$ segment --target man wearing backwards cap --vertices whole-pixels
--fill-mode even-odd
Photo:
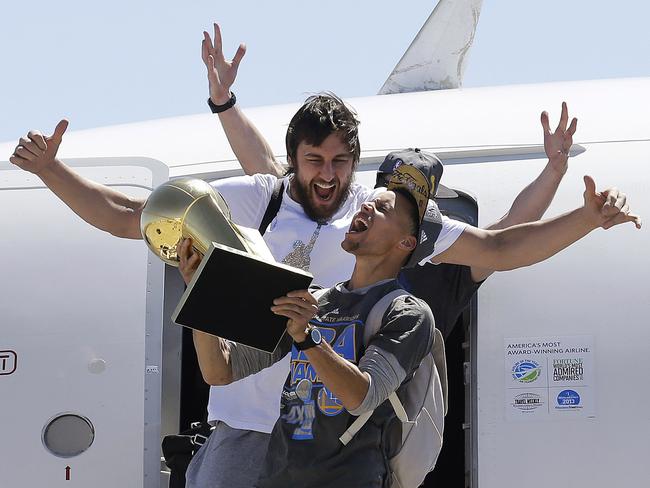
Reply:
[[[401,287],[396,278],[401,268],[410,258],[423,234],[420,230],[429,203],[430,181],[415,166],[404,164],[396,168],[387,191],[379,193],[372,201],[365,202],[354,217],[340,247],[355,257],[354,271],[348,281],[318,292],[318,300],[307,290],[292,292],[274,301],[273,312],[288,318],[287,331],[290,338],[273,356],[221,339],[216,349],[223,377],[236,381],[269,366],[291,351],[291,368],[281,396],[281,414],[274,427],[262,471],[256,486],[264,488],[294,486],[308,487],[381,486],[387,478],[385,461],[390,449],[391,431],[399,436],[399,424],[394,421],[396,416],[387,399],[395,390],[400,396],[405,383],[432,347],[434,323],[432,313],[425,302],[411,295],[402,295],[392,301],[383,317],[379,331],[364,344],[364,329],[369,312],[382,297]],[[339,439],[356,416],[375,410],[370,419],[344,447]],[[189,282],[195,268],[187,264],[193,253],[189,242],[185,241],[179,254],[185,279]]]
[[[434,155],[415,148],[389,153],[378,169],[376,188],[389,187],[389,180],[397,178],[404,184],[414,184],[417,188],[423,185],[422,176],[429,186],[430,190],[420,189],[420,195],[429,194],[431,198],[442,195],[451,196],[458,196],[455,192],[439,184],[443,173],[443,166],[439,159]],[[421,224],[421,234],[419,238],[421,243],[411,255],[404,267],[412,268],[427,261],[433,255],[433,245],[442,227],[442,217],[436,205],[430,200],[421,198],[418,205],[424,205],[425,212]]]

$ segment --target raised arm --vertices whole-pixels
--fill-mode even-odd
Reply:
[[[501,271],[527,266],[545,260],[578,240],[598,227],[606,228],[626,222],[633,222],[637,228],[641,228],[641,218],[635,215],[629,214],[629,207],[627,203],[613,218],[606,210],[607,195],[603,192],[596,193],[594,180],[585,175],[584,206],[556,218],[537,222],[518,225],[499,230],[486,230],[468,227],[450,248],[435,257],[435,261],[474,266]]]
[[[523,189],[515,199],[509,211],[498,221],[486,228],[490,229],[499,229],[522,223],[539,220],[547,209],[551,202],[563,177],[567,170],[569,153],[577,127],[577,120],[575,117],[567,129],[568,117],[568,107],[563,101],[560,120],[555,131],[551,133],[548,114],[545,110],[541,115],[541,120],[544,136],[544,146],[548,162],[544,169],[537,178]]]
[[[140,217],[144,200],[132,198],[122,193],[84,178],[56,158],[57,153],[68,124],[67,120],[60,120],[51,136],[44,136],[37,131],[30,131],[26,137],[21,138],[13,154],[9,159],[15,165],[38,176],[45,184],[52,191],[81,218],[93,226],[119,237],[141,239],[140,226]]]
[[[545,167],[535,180],[525,187],[514,200],[508,212],[496,222],[485,228],[492,231],[523,223],[538,221],[548,208],[554,197],[561,181],[567,170],[569,153],[577,127],[577,119],[573,118],[568,126],[569,117],[567,104],[563,101],[560,119],[555,131],[551,132],[548,114],[545,110],[541,115],[541,121],[544,137],[544,146],[548,161]],[[607,191],[608,199],[605,205],[605,211],[613,216],[625,205],[625,196],[613,188]],[[474,266],[470,269],[472,278],[476,282],[483,281],[495,271]]]
[[[272,174],[280,177],[284,172],[281,164],[277,162],[269,145],[262,135],[236,104],[232,107],[217,114],[232,149],[247,175],[259,173]],[[202,42],[202,59],[207,69],[209,85],[210,99],[214,105],[222,105],[227,103],[232,95],[230,89],[235,80],[240,62],[246,51],[246,47],[241,43],[232,61],[227,61],[223,54],[221,31],[219,25],[214,23],[214,44],[208,32],[204,32],[204,38]]]

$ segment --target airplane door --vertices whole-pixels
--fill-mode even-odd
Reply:
[[[163,263],[151,255],[142,241],[120,239],[87,225],[49,191],[38,178],[4,162],[0,164],[0,206],[2,210],[0,300],[0,485],[10,487],[158,487],[160,482],[160,394]],[[136,197],[146,197],[151,189],[169,178],[167,166],[157,160],[141,158],[91,158],[65,161],[83,175]]]

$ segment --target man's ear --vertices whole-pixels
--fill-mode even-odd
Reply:
[[[398,247],[403,250],[410,253],[414,250],[417,245],[417,240],[415,236],[411,235],[404,237],[400,242],[399,241]]]

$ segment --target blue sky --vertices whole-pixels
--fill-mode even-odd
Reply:
[[[301,101],[307,93],[329,89],[345,97],[371,95],[376,93],[435,5],[435,1],[403,0],[396,2],[361,0],[331,0],[324,2],[289,0],[270,2],[239,0],[235,2],[150,0],[97,2],[72,0],[19,2],[7,0],[0,5],[0,52],[4,67],[0,85],[0,141],[14,140],[34,127],[48,133],[62,116],[70,118],[72,130],[206,111],[207,82],[200,56],[202,29],[210,29],[213,19],[222,23],[226,53],[232,55],[240,41],[249,45],[234,88],[242,107]],[[465,76],[464,87],[579,79],[650,76],[650,2],[627,0],[612,2],[577,0],[548,0],[541,2],[514,0],[485,0]]]

